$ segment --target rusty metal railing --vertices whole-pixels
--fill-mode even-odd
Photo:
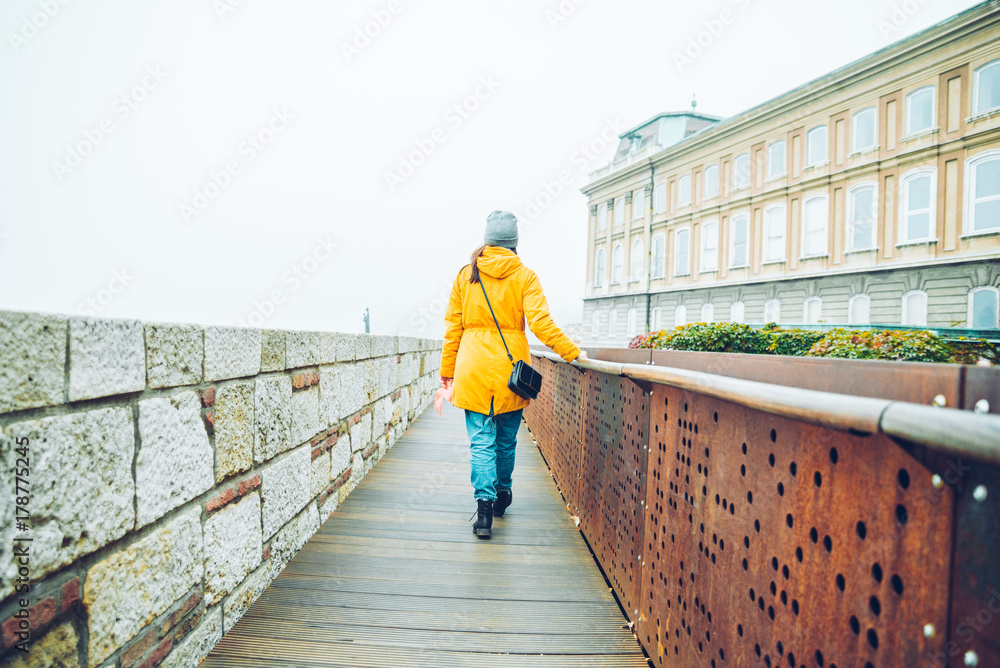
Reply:
[[[544,379],[542,391],[524,416],[566,499],[652,660],[658,666],[893,666],[1000,665],[1000,502],[1000,416],[900,401],[929,372],[923,365],[874,367],[847,363],[824,366],[824,373],[844,374],[844,384],[893,382],[883,396],[853,396],[812,389],[830,381],[796,379],[797,388],[758,381],[773,371],[758,366],[734,370],[741,378],[689,368],[652,366],[649,352],[616,351],[614,361],[588,360],[570,366],[544,350],[532,352]],[[722,370],[736,358],[724,354],[699,358],[709,369]],[[1000,377],[976,377],[976,393]],[[947,396],[972,394],[961,387]]]

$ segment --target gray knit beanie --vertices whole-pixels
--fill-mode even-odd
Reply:
[[[495,210],[488,216],[484,239],[484,244],[503,247],[511,249],[517,248],[518,240],[517,220],[513,213],[507,211]]]

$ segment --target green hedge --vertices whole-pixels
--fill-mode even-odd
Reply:
[[[947,341],[928,331],[860,330],[836,329],[828,331],[818,331],[798,329],[782,329],[772,322],[757,330],[747,324],[730,323],[696,323],[677,327],[673,330],[661,330],[637,336],[629,344],[629,348],[661,349],[844,358],[931,362],[946,362],[974,364],[982,357],[996,363],[1000,362],[997,346],[980,339]]]

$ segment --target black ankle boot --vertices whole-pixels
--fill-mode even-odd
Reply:
[[[507,507],[511,506],[512,498],[512,490],[497,490],[497,497],[493,507],[493,513],[495,517],[502,517]]]
[[[473,527],[473,531],[478,538],[489,538],[491,535],[491,530],[493,514],[493,501],[488,499],[480,499],[478,502],[478,517]]]

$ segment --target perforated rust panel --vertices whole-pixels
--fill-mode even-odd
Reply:
[[[790,666],[889,667],[933,665],[947,638],[949,552],[952,536],[953,496],[950,488],[934,489],[930,472],[895,443],[881,436],[860,437],[811,426],[664,386],[654,386],[651,401],[651,437],[641,612],[636,632],[657,666]]]
[[[523,416],[542,454],[549,465],[554,470],[553,450],[555,438],[556,421],[552,419],[554,404],[561,391],[556,378],[558,365],[551,361],[539,358],[532,358],[531,365],[540,372],[543,379],[541,389],[536,399],[532,400],[524,411]]]

